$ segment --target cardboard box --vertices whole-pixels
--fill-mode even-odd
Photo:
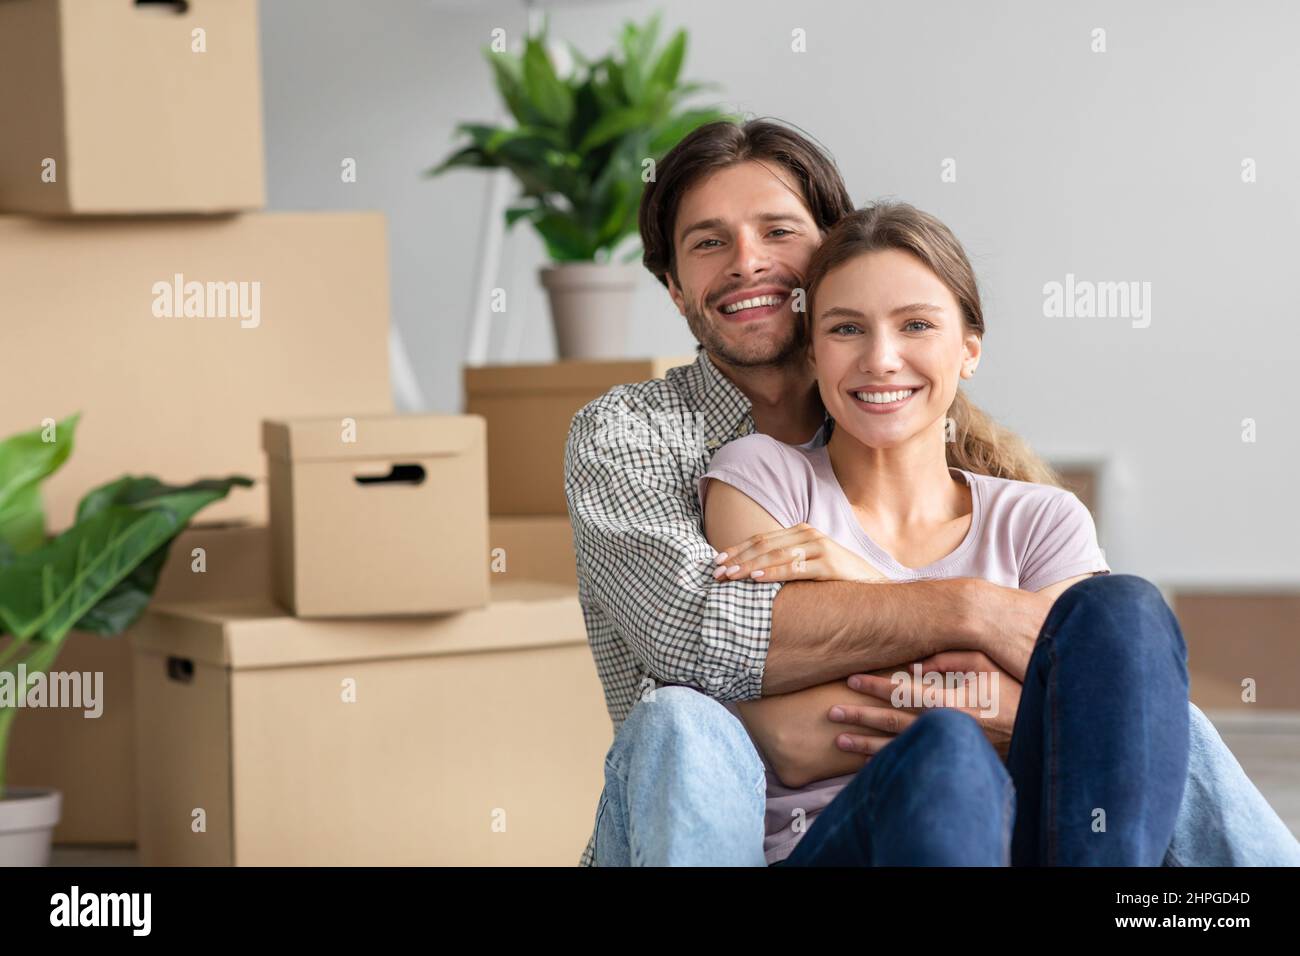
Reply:
[[[576,561],[572,528],[567,516],[490,516],[489,523],[490,566],[493,580],[536,580],[577,586]]]
[[[591,831],[612,733],[574,589],[555,585],[501,582],[487,608],[439,617],[353,621],[293,619],[267,603],[154,607],[134,634],[140,863],[149,865],[574,865]]]
[[[0,403],[0,436],[26,430],[81,410],[75,448],[67,463],[42,486],[51,529],[71,525],[77,501],[87,490],[127,473],[152,475],[176,483],[240,472],[260,480],[265,475],[260,439],[263,418],[392,412],[388,367],[389,300],[384,219],[377,213],[258,213],[214,219],[55,221],[0,216],[0,354],[4,361],[4,401]],[[229,497],[203,511],[203,520],[266,523],[266,491],[262,486],[233,489]],[[256,318],[185,315],[186,304],[214,313],[222,311],[217,285],[229,282]],[[184,291],[190,283],[205,290],[201,302]],[[180,301],[175,294],[176,275],[182,276]]]
[[[275,596],[280,605],[301,617],[360,616],[439,613],[483,606],[488,600],[485,422],[477,416],[398,415],[274,420],[263,423],[263,444],[268,460]]]
[[[79,709],[20,710],[12,727],[8,760],[9,780],[16,784],[52,787],[62,792],[62,814],[53,839],[60,844],[130,845],[136,840],[136,802],[132,662],[129,634],[108,638],[76,630],[69,634],[54,666],[57,671],[102,674],[102,714],[88,720]],[[270,535],[267,527],[194,525],[176,537],[155,593],[155,602],[210,599],[270,600]]]
[[[695,362],[695,356],[618,361],[572,360],[546,364],[465,367],[463,371],[467,413],[482,415],[488,422],[489,511],[494,515],[568,515],[563,486],[564,449],[572,418],[584,405],[617,385],[659,378],[670,368]]]
[[[1280,587],[1246,589],[1226,587],[1173,586],[1172,606],[1187,644],[1191,700],[1203,709],[1259,711],[1300,710],[1300,685],[1295,681],[1300,669],[1300,590]]]
[[[0,0],[0,203],[0,210],[57,215],[221,212],[261,208],[265,201],[257,0],[189,0],[184,4],[137,4],[131,0]]]

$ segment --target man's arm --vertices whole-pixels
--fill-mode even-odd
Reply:
[[[770,634],[772,601],[782,584],[744,581],[718,582],[712,577],[714,551],[702,535],[696,488],[684,481],[677,449],[649,410],[639,406],[634,398],[613,393],[585,407],[574,418],[566,445],[565,485],[583,594],[612,624],[622,642],[651,676],[662,683],[690,686],[722,701],[758,698]]]
[[[865,583],[833,581],[796,581],[785,583],[773,602],[770,642],[762,684],[763,696],[789,693],[855,673],[866,672],[924,658],[943,650],[955,648],[982,649],[977,627],[990,612],[990,595],[978,579],[959,578],[928,581]],[[781,530],[781,524],[745,493],[722,481],[712,480],[704,517],[705,535],[712,546],[720,550],[759,533]]]
[[[877,712],[888,703],[854,690],[839,680],[741,705],[741,713],[748,730],[767,758],[777,776],[786,786],[799,787],[815,781],[853,772],[866,762],[870,742],[867,736],[889,736],[865,723],[856,732],[845,725],[855,723],[855,716],[869,708]],[[1037,593],[1051,603],[1073,585],[1093,575],[1089,573],[1070,577],[1040,589]],[[847,730],[859,750],[842,750],[834,741]],[[828,711],[835,705],[842,706],[847,714],[845,723],[831,722]],[[877,677],[891,678],[895,670],[912,662],[900,663],[874,672]],[[1014,720],[1015,711],[1013,706],[1003,719]],[[1002,680],[1009,683],[1013,678],[1003,672]],[[1018,687],[1011,700],[1019,701]]]

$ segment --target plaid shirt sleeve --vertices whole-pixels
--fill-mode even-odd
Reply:
[[[633,390],[617,389],[583,408],[572,422],[565,455],[565,484],[576,550],[581,596],[588,615],[589,637],[616,727],[638,699],[638,682],[647,675],[661,683],[691,686],[722,702],[759,698],[771,627],[771,609],[780,582],[716,581],[712,575],[715,551],[703,535],[696,481],[706,465],[698,448],[680,439],[673,417],[648,407]]]

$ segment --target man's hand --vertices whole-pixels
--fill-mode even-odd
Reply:
[[[1055,593],[1033,592],[1001,586],[982,579],[970,579],[970,596],[967,604],[968,636],[974,649],[984,653],[1018,682],[1023,683],[1036,641],[1056,597]]]
[[[975,718],[998,753],[1005,760],[1009,749],[1021,692],[1021,684],[981,651],[943,651],[919,663],[923,675],[936,671],[945,677],[935,705],[959,709]],[[911,664],[887,674],[883,671],[850,676],[848,687],[880,703],[836,705],[829,710],[828,717],[833,723],[845,725],[834,741],[840,750],[873,756],[914,723],[925,710],[925,684],[915,679],[913,668]],[[896,707],[893,702],[895,692],[908,691],[907,698],[916,706]],[[948,688],[947,674],[960,674],[966,677],[961,687]],[[864,728],[870,729],[869,735],[857,732]],[[988,691],[988,699],[982,699],[981,691]],[[895,676],[900,671],[905,672],[905,679]]]

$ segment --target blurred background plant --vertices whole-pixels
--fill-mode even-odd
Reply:
[[[433,177],[456,168],[508,169],[519,183],[522,195],[505,213],[507,227],[528,220],[542,238],[554,262],[609,262],[625,239],[637,233],[637,212],[643,188],[661,157],[694,128],[730,115],[713,106],[685,108],[683,102],[716,84],[681,81],[687,49],[687,31],[679,30],[660,46],[660,16],[657,12],[643,25],[625,23],[614,50],[600,60],[590,61],[568,44],[573,70],[557,69],[545,29],[526,38],[521,55],[490,47],[485,50],[500,95],[517,126],[507,127],[465,122],[456,131],[470,140],[427,173]],[[636,257],[635,249],[624,256],[625,261]]]

